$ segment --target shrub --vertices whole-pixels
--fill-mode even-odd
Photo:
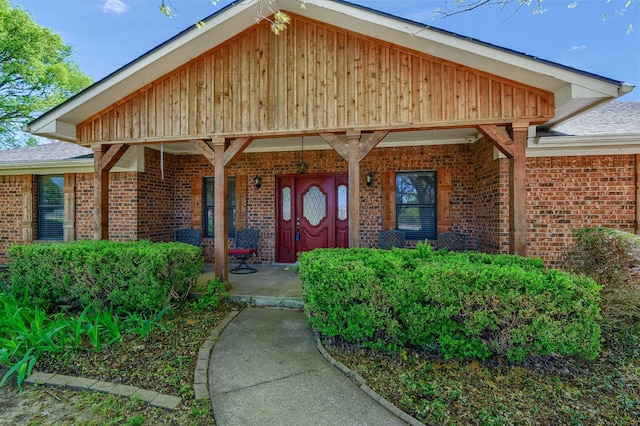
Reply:
[[[92,305],[97,309],[108,307],[130,311],[156,312],[169,305],[171,300],[185,296],[198,277],[203,260],[199,248],[182,243],[152,243],[148,241],[130,242],[90,241],[80,241],[71,243],[36,244],[12,247],[9,253],[12,260],[10,264],[12,292],[21,298],[27,297],[47,309],[54,306],[84,307]]]
[[[586,228],[573,230],[575,243],[567,249],[564,264],[565,269],[574,273],[583,274],[592,278],[603,286],[601,294],[601,309],[603,320],[602,325],[610,334],[629,331],[636,334],[639,327],[640,315],[640,237],[634,234],[617,230],[601,228]]]
[[[300,255],[300,277],[308,322],[324,335],[392,353],[404,346],[437,348],[447,357],[484,359],[492,355],[499,355],[513,361],[522,361],[526,356],[556,353],[569,356],[578,355],[593,358],[598,354],[600,342],[598,299],[599,288],[593,280],[560,271],[547,271],[540,261],[513,256],[472,253],[435,252],[428,245],[420,245],[417,250],[331,249],[316,250]]]

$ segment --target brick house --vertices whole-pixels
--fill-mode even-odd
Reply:
[[[217,276],[228,278],[227,250],[239,228],[256,228],[261,232],[257,263],[295,262],[296,253],[318,247],[376,247],[381,229],[404,229],[410,246],[452,229],[468,235],[468,248],[492,253],[507,252],[543,258],[550,266],[559,262],[574,226],[605,225],[635,232],[638,221],[640,131],[625,120],[617,128],[593,135],[592,120],[573,129],[562,127],[581,122],[580,114],[606,110],[604,124],[617,115],[639,117],[637,103],[608,102],[632,90],[632,86],[347,3],[328,0],[308,0],[302,13],[296,0],[278,0],[278,6],[289,13],[293,21],[281,35],[272,34],[268,20],[255,23],[259,12],[255,1],[228,6],[205,20],[203,29],[188,29],[30,123],[30,133],[73,143],[74,152],[62,141],[15,153],[23,161],[0,156],[0,206],[0,263],[10,244],[49,239],[171,240],[176,229],[195,228],[202,231],[204,256],[215,263]]]

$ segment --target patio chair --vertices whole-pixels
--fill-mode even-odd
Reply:
[[[196,229],[188,229],[182,229],[174,231],[174,241],[179,242],[190,244],[201,248],[201,231]]]
[[[239,229],[236,233],[236,241],[235,248],[228,249],[228,254],[236,259],[239,263],[235,268],[230,270],[229,272],[235,274],[245,274],[258,272],[256,269],[246,263],[249,258],[257,256],[257,252],[259,236],[259,231],[255,229]]]
[[[396,230],[390,230],[386,231],[380,231],[380,238],[379,247],[382,249],[390,249],[393,247],[404,248],[405,244],[405,232]]]
[[[447,232],[438,234],[437,238],[436,249],[447,249],[451,251],[463,252],[467,250],[466,249],[467,236],[461,233],[455,232]]]

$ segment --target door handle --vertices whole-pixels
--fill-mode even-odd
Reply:
[[[296,241],[300,241],[300,219],[298,216],[296,219],[296,228],[295,239]]]

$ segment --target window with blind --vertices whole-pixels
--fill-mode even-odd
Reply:
[[[406,239],[415,240],[436,239],[437,235],[437,180],[435,171],[420,171],[416,172],[396,172],[396,229],[404,231]]]
[[[43,176],[38,176],[37,187],[37,240],[63,240],[64,206],[64,176],[60,175],[45,175]]]
[[[214,213],[214,177],[205,177],[204,180],[203,190],[204,220],[204,237],[214,237],[215,214]],[[236,190],[235,177],[228,177],[227,202],[228,236],[230,238],[235,238],[236,224],[235,218],[236,208],[236,199],[235,194]]]

